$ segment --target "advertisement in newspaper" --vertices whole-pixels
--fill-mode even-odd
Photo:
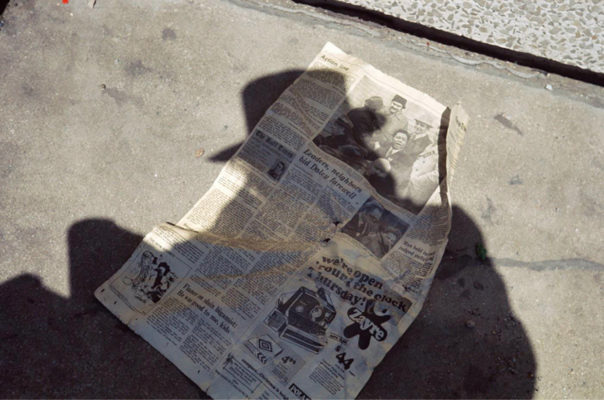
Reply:
[[[392,290],[388,275],[369,252],[359,250],[355,242],[346,235],[336,235],[329,243],[322,247],[280,288],[279,292],[246,334],[232,350],[217,371],[218,377],[209,389],[209,393],[227,397],[280,398],[351,398],[358,392],[369,378],[371,371],[396,342],[407,323],[405,317],[413,304],[411,300]]]
[[[162,223],[149,233],[122,268],[95,292],[96,297],[118,318],[157,349],[213,398],[354,398],[369,379],[374,368],[410,325],[420,310],[446,245],[451,219],[448,188],[469,117],[459,106],[448,108],[328,43],[307,69],[268,110],[210,188],[177,224]]]

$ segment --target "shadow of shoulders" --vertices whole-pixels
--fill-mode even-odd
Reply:
[[[32,275],[23,275],[0,285],[0,363],[3,371],[0,388],[0,398],[196,398],[205,395],[164,357],[108,312],[94,297],[93,291],[119,269],[143,238],[121,228],[108,219],[89,219],[72,224],[68,234],[71,296],[67,297],[60,296],[45,288],[39,278]]]
[[[418,317],[373,373],[372,378],[358,396],[362,398],[530,398],[534,395],[536,362],[532,347],[521,322],[514,317],[503,281],[489,260],[479,260],[475,255],[475,245],[485,243],[479,227],[461,207],[453,206],[453,220],[448,245],[423,309]],[[260,119],[262,114],[303,71],[286,71],[254,79],[242,92],[249,133]],[[445,152],[439,151],[439,179],[442,188],[444,179]],[[448,126],[449,111],[442,115],[441,126]],[[343,87],[345,78],[332,77],[332,81]],[[439,146],[443,146],[446,132],[442,132]],[[263,104],[257,101],[263,98],[268,98]],[[349,104],[352,99],[345,99],[344,103]]]
[[[105,310],[93,297],[93,291],[122,265],[143,237],[122,229],[109,220],[93,219],[75,223],[69,230],[71,296],[67,299],[44,288],[39,279],[31,275],[20,276],[0,286],[2,357],[4,369],[0,397],[86,397],[191,398],[205,395],[170,362]],[[520,321],[515,318],[509,304],[503,282],[488,260],[483,262],[471,256],[475,243],[483,243],[480,231],[464,211],[455,206],[450,242],[423,310],[420,315],[375,371],[370,381],[360,394],[360,398],[532,398],[534,389],[535,359],[528,339]]]
[[[535,390],[535,375],[536,363],[532,347],[521,322],[516,319],[509,303],[504,283],[491,262],[487,259],[483,261],[474,256],[475,245],[485,243],[480,230],[472,220],[460,207],[454,206],[450,240],[422,311],[405,334],[374,372],[372,379],[360,394],[359,398],[532,398]]]

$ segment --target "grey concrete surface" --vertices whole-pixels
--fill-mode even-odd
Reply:
[[[602,30],[604,23],[604,9],[600,0],[559,0],[555,1],[543,0],[530,1],[516,0],[497,0],[493,1],[477,0],[458,0],[452,1],[430,0],[340,0],[346,3],[377,11],[408,21],[427,26],[489,44],[535,55],[597,72],[604,72],[604,44]]]
[[[161,221],[177,221],[209,187],[233,147],[242,141],[256,119],[328,40],[446,104],[462,103],[472,118],[452,185],[454,216],[450,244],[423,312],[375,372],[360,396],[364,398],[472,397],[485,398],[604,398],[603,365],[603,160],[604,93],[601,88],[499,62],[354,21],[341,19],[284,1],[149,1],[137,5],[123,0],[100,0],[94,10],[75,0],[68,5],[31,0],[11,1],[4,13],[0,41],[0,397],[186,398],[205,396],[170,363],[95,302],[92,291],[121,266],[144,234]],[[488,248],[489,259],[481,263],[473,250],[477,242]]]

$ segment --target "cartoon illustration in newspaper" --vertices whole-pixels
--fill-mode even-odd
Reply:
[[[167,253],[161,252],[147,247],[131,258],[128,263],[122,275],[113,280],[111,284],[112,289],[119,294],[129,306],[132,309],[142,313],[151,308],[163,298],[174,286],[179,277],[184,275],[189,270],[182,263],[173,261]]]
[[[143,303],[150,301],[157,303],[167,291],[175,280],[176,276],[171,270],[169,265],[165,262],[158,262],[158,260],[151,251],[145,251],[141,256],[138,264],[139,268],[137,275],[132,278],[127,276],[122,279],[123,283],[131,287],[134,292],[134,296]]]

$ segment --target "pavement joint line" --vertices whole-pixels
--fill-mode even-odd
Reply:
[[[336,0],[291,0],[297,3],[319,8],[340,15],[344,15],[373,23],[404,33],[442,44],[456,47],[462,50],[466,50],[503,61],[511,62],[525,67],[537,69],[600,86],[604,86],[604,74],[532,54],[506,48],[482,42],[453,33],[406,20],[374,10]]]
[[[384,40],[385,47],[394,47],[408,51],[416,52],[423,56],[474,69],[478,72],[494,75],[507,79],[514,79],[544,90],[554,90],[556,94],[570,97],[577,101],[588,104],[597,108],[604,108],[604,102],[601,95],[602,86],[593,83],[577,80],[571,77],[549,72],[533,67],[516,63],[458,47],[452,44],[444,44],[437,41],[428,40],[416,34],[397,30],[376,22],[368,21],[352,16],[342,14],[319,7],[315,7],[296,0],[227,0],[233,6],[281,17],[290,18],[294,15],[302,17],[302,23],[319,23],[329,28],[334,26],[350,30],[350,34]],[[587,86],[576,85],[577,82],[584,82]],[[463,55],[472,57],[466,59]]]
[[[264,12],[268,10],[275,10],[287,14],[299,14],[331,24],[341,25],[349,28],[359,30],[375,38],[384,37],[388,35],[376,31],[383,29],[387,29],[392,33],[396,32],[408,35],[411,40],[405,43],[414,47],[414,50],[421,50],[424,54],[434,56],[435,54],[431,54],[425,53],[425,39],[410,33],[397,31],[378,23],[366,21],[358,18],[351,19],[346,15],[334,15],[334,12],[318,7],[314,7],[304,3],[295,3],[297,9],[290,7],[278,5],[274,3],[266,3],[259,0],[246,1],[236,0],[230,0],[230,2],[237,6],[253,9]],[[448,46],[437,42],[432,42],[429,47],[431,51],[437,52],[439,57],[449,59],[461,64],[473,67],[480,65],[488,65],[498,70],[506,71],[515,76],[524,79],[531,79],[540,77],[545,75],[545,72],[528,66],[522,66],[512,63],[516,67],[533,71],[528,73],[519,71],[504,64],[512,62],[506,60],[492,59],[488,56],[478,53],[472,55],[485,59],[474,60],[455,55],[451,51],[437,47],[437,45]],[[460,52],[464,50],[452,46]],[[305,10],[307,6],[311,10]],[[421,40],[421,43],[414,43]]]
[[[601,271],[604,269],[604,265],[602,264],[585,259],[577,258],[552,260],[534,261],[529,262],[507,258],[491,258],[487,258],[497,266],[503,268],[522,268],[536,271],[553,270],[582,270]]]
[[[228,0],[232,3],[237,6],[254,9],[260,11],[265,11],[270,9],[279,11],[286,14],[301,14],[314,19],[318,19],[330,24],[334,24],[341,25],[362,31],[373,37],[379,37],[384,36],[376,31],[376,29],[366,26],[366,24],[358,24],[362,21],[351,20],[344,18],[333,16],[324,12],[318,12],[323,10],[314,8],[310,6],[305,6],[303,7],[296,3],[297,9],[289,7],[281,6],[273,3],[269,4],[262,2],[259,0]],[[311,8],[308,10],[304,9],[306,8]]]

